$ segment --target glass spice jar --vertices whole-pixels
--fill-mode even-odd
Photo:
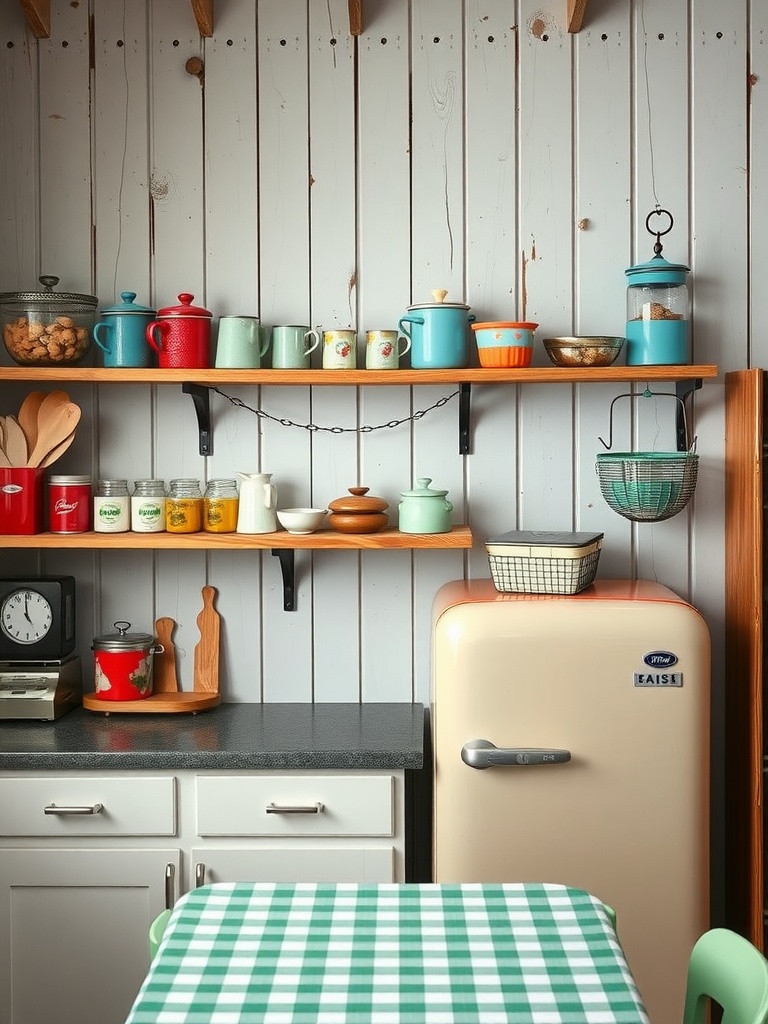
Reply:
[[[200,487],[199,480],[192,478],[178,478],[170,481],[170,485],[166,503],[166,528],[168,532],[177,533],[194,533],[202,530],[203,516],[203,497]]]
[[[166,495],[164,481],[160,479],[141,479],[135,481],[135,486],[131,501],[131,531],[136,532],[163,532],[166,528]]]
[[[204,506],[203,527],[206,532],[226,533],[236,531],[239,501],[236,480],[227,478],[213,479],[208,482],[204,496]]]
[[[93,527],[95,532],[106,532],[110,533],[127,532],[130,527],[130,502],[126,479],[103,479],[98,481],[93,500]]]

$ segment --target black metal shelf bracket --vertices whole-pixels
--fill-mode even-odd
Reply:
[[[295,550],[291,548],[272,549],[272,555],[279,557],[283,583],[283,611],[296,611],[295,584]]]
[[[677,407],[676,422],[677,451],[682,452],[689,451],[693,442],[688,436],[685,408],[686,399],[695,391],[702,387],[702,378],[697,378],[677,381],[675,387],[676,396],[680,401]]]
[[[459,384],[459,455],[467,455],[471,453],[470,434],[470,410],[471,384],[467,382],[463,382]]]
[[[199,439],[199,454],[204,457],[213,454],[213,446],[212,429],[210,413],[210,391],[207,386],[186,382],[182,384],[182,392],[188,394],[192,397],[198,423]]]

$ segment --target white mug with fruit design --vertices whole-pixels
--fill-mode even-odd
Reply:
[[[357,362],[357,337],[355,329],[336,329],[323,331],[323,348],[322,365],[324,369],[355,369]]]

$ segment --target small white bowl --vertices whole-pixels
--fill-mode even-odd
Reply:
[[[276,515],[281,525],[290,533],[296,535],[305,535],[310,534],[320,528],[327,514],[327,509],[301,508],[292,508],[288,509],[277,510]]]

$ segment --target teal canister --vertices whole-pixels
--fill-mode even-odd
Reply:
[[[453,506],[446,496],[448,490],[430,489],[431,478],[418,478],[414,489],[400,493],[403,500],[399,503],[399,531],[403,533],[422,534],[447,533],[451,531],[451,514]]]
[[[121,368],[133,367],[144,368],[153,366],[153,350],[146,345],[146,329],[149,323],[153,321],[157,315],[155,310],[135,302],[136,293],[126,291],[121,293],[122,302],[110,307],[102,309],[100,313],[102,319],[94,326],[93,333],[94,339],[101,352],[104,367]]]
[[[690,312],[687,277],[691,269],[683,264],[671,263],[662,256],[661,235],[671,230],[673,219],[666,210],[653,210],[646,220],[646,229],[657,236],[652,260],[626,268],[627,287],[626,348],[626,365],[683,365],[691,362],[690,339]],[[669,218],[669,227],[664,231],[653,231],[649,223],[653,216],[665,216]]]

